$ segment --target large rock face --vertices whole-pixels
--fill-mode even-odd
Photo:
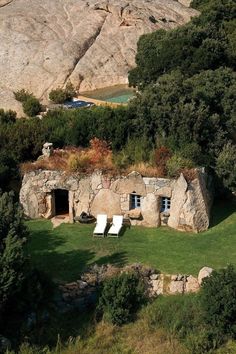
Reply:
[[[173,228],[181,230],[198,232],[206,230],[209,226],[210,212],[211,199],[210,194],[206,187],[207,182],[205,177],[206,175],[198,171],[197,176],[194,180],[189,183],[185,180],[184,176],[181,174],[173,188],[170,211],[170,216],[168,220],[168,225]]]
[[[137,42],[140,35],[162,28],[171,29],[187,22],[199,12],[187,7],[178,1],[168,0],[110,0],[105,1],[89,0],[0,0],[0,70],[1,84],[0,107],[20,110],[19,106],[15,103],[11,92],[23,88],[30,90],[38,97],[47,97],[48,92],[53,88],[64,85],[69,79],[80,91],[91,90],[112,85],[127,83],[127,73],[135,64],[135,57]]]

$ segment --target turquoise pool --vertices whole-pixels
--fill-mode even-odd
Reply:
[[[115,86],[109,87],[88,92],[86,92],[80,93],[87,97],[109,102],[118,103],[127,103],[129,99],[133,97],[135,93],[134,89],[132,89],[125,85],[119,85]]]

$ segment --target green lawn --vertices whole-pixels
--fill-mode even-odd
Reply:
[[[125,230],[123,235],[119,238],[92,238],[92,232],[95,225],[64,224],[53,230],[50,221],[41,220],[26,222],[31,232],[31,237],[28,247],[33,261],[36,266],[50,273],[56,280],[71,281],[77,279],[80,273],[89,265],[95,263],[101,264],[110,263],[122,266],[128,263],[139,262],[152,266],[165,273],[184,273],[196,275],[201,267],[206,265],[215,268],[223,267],[229,263],[236,264],[236,206],[222,201],[216,205],[213,210],[212,226],[208,231],[200,234],[186,233],[179,232],[165,227],[157,228],[132,227]]]

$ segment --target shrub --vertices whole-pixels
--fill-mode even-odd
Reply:
[[[211,330],[215,336],[216,340],[221,340],[224,335],[226,336],[235,337],[236,333],[236,272],[233,266],[229,265],[226,269],[222,269],[218,271],[214,271],[210,277],[205,279],[203,282],[201,294],[201,304],[204,314],[204,318],[207,324],[211,326]]]
[[[28,98],[33,97],[33,94],[28,91],[24,89],[20,89],[22,90],[19,90],[15,92],[14,93],[15,99],[20,102],[22,103],[26,101]]]
[[[65,90],[61,88],[57,88],[53,90],[49,93],[49,99],[53,102],[57,104],[59,104],[63,103],[67,100],[67,96]]]
[[[175,154],[168,160],[166,165],[167,169],[167,172],[170,177],[175,177],[184,169],[190,169],[194,167],[194,166],[193,162],[189,159],[184,158]]]
[[[201,147],[196,143],[190,143],[185,145],[180,149],[179,153],[183,158],[190,159],[190,160],[196,162],[194,163],[200,164],[203,162],[203,158],[201,150]]]
[[[24,113],[30,117],[33,117],[37,115],[41,110],[41,105],[38,99],[33,96],[29,96],[23,103],[23,109]]]
[[[99,314],[103,314],[106,319],[116,325],[121,325],[130,321],[137,310],[144,301],[144,288],[142,283],[137,275],[131,274],[123,274],[110,279],[105,282],[100,296],[98,305],[97,310]]]
[[[61,88],[57,88],[53,90],[49,93],[49,99],[53,102],[59,104],[63,103],[68,100],[71,100],[76,94],[76,92],[72,84],[70,83],[68,83],[65,89]]]
[[[82,154],[82,152],[80,155],[76,155],[74,154],[70,156],[68,162],[69,170],[73,172],[86,171],[89,167],[91,163],[90,159],[86,154]]]
[[[11,110],[5,111],[2,109],[0,109],[0,123],[7,123],[5,124],[15,123],[16,119],[16,114],[17,116],[16,112]]]

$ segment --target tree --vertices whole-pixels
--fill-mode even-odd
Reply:
[[[26,257],[23,250],[23,246],[27,236],[28,236],[28,232],[22,221],[23,213],[18,203],[14,201],[14,193],[0,193],[0,271],[1,275],[0,280],[0,312],[2,312],[7,303],[13,299],[15,293],[19,292],[26,275]]]
[[[121,325],[130,321],[133,315],[137,310],[144,300],[144,289],[142,284],[140,280],[137,275],[124,273],[116,277],[110,279],[106,281],[103,287],[99,301],[98,307],[97,309],[99,313],[104,314],[105,318],[109,321],[116,325]]]
[[[236,272],[233,266],[230,265],[226,268],[218,271],[214,271],[209,278],[205,278],[202,285],[201,296],[201,306],[203,310],[204,319],[211,329],[216,338],[221,339],[224,335],[227,336],[235,337],[236,333]]]
[[[32,267],[25,248],[28,236],[28,231],[23,221],[23,212],[18,202],[15,201],[14,192],[4,193],[0,192],[0,284],[0,333],[4,336],[14,338],[14,342],[20,339],[20,335],[25,335],[25,319],[33,310],[37,315],[41,311],[47,309],[47,305],[50,301],[52,294],[52,283],[47,276]]]
[[[223,182],[224,186],[235,192],[236,192],[236,146],[231,144],[232,143],[226,143],[228,144],[224,145],[223,149],[219,155],[216,160],[216,173],[220,178]]]
[[[201,14],[184,26],[170,31],[159,30],[155,32],[141,36],[138,42],[138,49],[136,57],[136,68],[130,71],[129,76],[129,83],[133,86],[137,86],[142,90],[148,85],[156,82],[159,77],[174,70],[180,70],[185,77],[190,77],[204,70],[216,69],[222,66],[227,66],[235,68],[235,39],[236,23],[235,16],[236,6],[235,1],[231,0],[195,0],[193,4],[201,9]]]

